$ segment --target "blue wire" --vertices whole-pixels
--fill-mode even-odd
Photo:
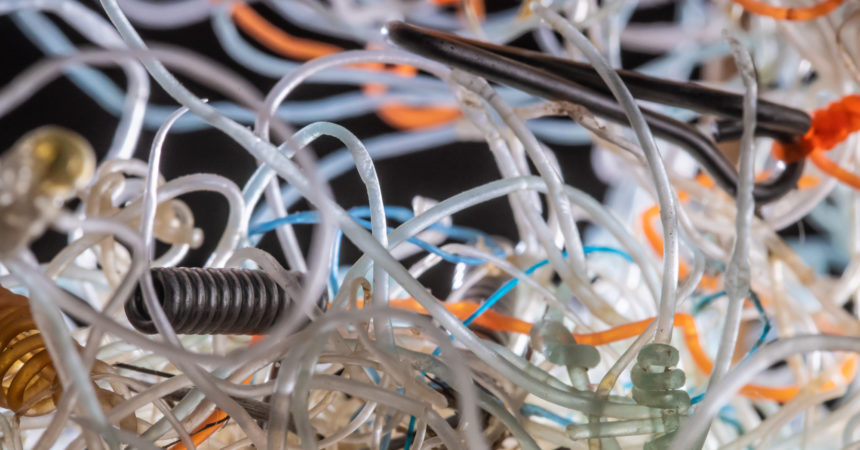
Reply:
[[[758,313],[763,326],[762,333],[754,344],[744,358],[745,359],[751,356],[764,342],[771,329],[771,323],[765,312],[758,296],[754,291],[750,290],[749,297]],[[726,291],[721,291],[703,298],[693,307],[693,313],[697,314],[701,311],[716,299],[726,295]]]
[[[758,313],[763,325],[762,333],[743,359],[745,360],[755,353],[764,342],[771,329],[771,323],[764,310],[759,297],[754,291],[750,290],[749,297]],[[697,314],[708,305],[716,299],[726,295],[726,291],[721,291],[705,297],[700,300],[693,309],[694,314]],[[691,397],[691,404],[695,404],[699,402],[703,399],[705,394],[704,393]]]
[[[525,403],[521,408],[519,412],[523,415],[528,417],[533,416],[543,417],[565,427],[576,423],[564,417],[537,405]]]
[[[735,416],[734,412],[734,408],[730,406],[725,406],[720,409],[718,416],[719,419],[725,423],[735,428],[738,435],[744,434],[744,430],[742,426]]]
[[[497,303],[500,299],[514,288],[519,282],[519,278],[514,278],[506,283],[489,297],[486,301],[467,318],[463,323],[467,326]],[[600,252],[614,254],[621,256],[631,262],[633,261],[632,257],[628,254],[618,249],[600,246],[585,246],[583,249],[585,254],[596,253]],[[543,260],[525,270],[525,274],[529,275],[538,269],[548,264],[549,260]],[[566,251],[563,256],[567,256]]]
[[[771,329],[771,323],[765,312],[758,296],[754,291],[750,290],[749,296],[761,318],[763,325],[762,333],[758,339],[750,349],[744,359],[745,360],[751,356],[764,342]]]
[[[428,228],[444,233],[450,238],[467,242],[481,240],[498,256],[504,256],[504,251],[491,236],[484,232],[466,227],[440,224],[436,223]],[[311,224],[319,223],[319,215],[313,211],[295,213],[288,216],[257,224],[249,229],[248,234],[253,235],[266,233],[284,225]],[[469,265],[478,265],[486,263],[483,259],[454,255],[420,239],[413,237],[408,239],[409,242],[452,263],[461,263]],[[342,236],[342,232],[337,230],[332,252],[333,263],[329,275],[329,281],[333,294],[337,294],[338,274]],[[415,216],[408,208],[396,206],[385,206],[386,217],[402,222],[409,220]],[[347,212],[361,225],[368,229],[372,228],[370,222],[361,219],[371,216],[369,207],[354,207]],[[388,227],[389,232],[394,229]]]
[[[403,450],[409,450],[411,446],[412,442],[414,438],[414,431],[416,420],[415,416],[411,416],[409,423],[406,437],[404,445]]]
[[[711,303],[715,300],[721,297],[726,295],[726,291],[722,291],[715,293],[702,298],[693,308],[693,313],[694,315],[699,313]]]
[[[485,302],[468,317],[463,322],[464,325],[469,326],[475,320],[487,311],[505,295],[513,289],[519,282],[519,278],[513,278],[506,283],[489,297]],[[623,257],[628,261],[633,262],[632,256],[621,250],[609,247],[599,246],[585,246],[583,250],[585,254],[596,253],[601,252],[615,254]],[[524,273],[530,275],[539,268],[548,264],[549,260],[543,260],[526,269]],[[434,356],[438,356],[442,350],[438,346],[433,353]],[[567,257],[567,252],[562,252],[563,257]]]
[[[294,214],[257,225],[249,229],[248,235],[265,233],[283,225],[292,224],[313,224],[318,222],[318,215],[314,211]],[[486,262],[482,259],[455,255],[445,251],[440,248],[418,238],[412,237],[406,240],[424,250],[437,255],[445,260],[456,264],[461,263],[469,265],[480,265]],[[369,221],[353,217],[357,223],[367,229],[371,229],[371,224]],[[390,233],[394,228],[388,227]]]
[[[336,232],[332,250],[332,262],[329,277],[332,293],[332,298],[337,294],[339,282],[339,266],[342,237],[342,233],[339,228]]]
[[[466,227],[454,225],[445,225],[438,223],[434,223],[428,229],[439,231],[445,234],[450,238],[458,241],[471,242],[482,240],[495,255],[501,257],[505,257],[505,252],[490,235],[482,231]],[[384,206],[386,218],[400,222],[405,222],[415,217],[411,209],[400,206]],[[366,219],[370,218],[370,208],[365,206],[351,208],[348,213],[353,217],[358,217]]]

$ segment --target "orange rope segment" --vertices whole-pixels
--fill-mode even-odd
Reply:
[[[657,229],[655,225],[659,217],[659,206],[655,205],[644,211],[641,217],[641,226],[649,245],[655,253],[662,257],[663,255],[663,239],[661,234]],[[715,290],[719,283],[718,277],[704,275],[698,287],[709,290]],[[804,175],[798,181],[797,187],[800,189],[810,188],[818,185],[819,181],[816,177]],[[704,174],[699,174],[696,178],[697,182],[705,187],[711,188],[715,186],[714,181],[708,176]],[[684,278],[689,274],[690,269],[688,264],[683,261],[679,261],[679,268],[678,272],[680,280]],[[767,179],[770,175],[768,172],[762,172],[756,176],[756,181],[762,181]],[[690,196],[681,190],[678,194],[681,201],[686,201]],[[826,162],[831,162],[825,156]],[[831,163],[834,167],[839,168],[835,164]],[[858,185],[860,185],[860,180],[855,177],[858,181]]]
[[[812,161],[821,171],[834,178],[835,178],[842,183],[855,189],[860,190],[860,176],[844,169],[834,162],[824,154],[824,151],[819,150],[811,153],[809,157]]]
[[[674,326],[680,329],[689,352],[697,368],[707,375],[713,370],[713,363],[700,343],[698,331],[693,317],[689,314],[679,313],[675,315]],[[654,319],[652,318],[622,325],[594,333],[581,334],[573,333],[577,343],[596,346],[608,344],[635,337],[642,333]],[[490,330],[518,333],[527,335],[533,324],[489,309],[476,319],[474,323]],[[750,384],[741,389],[741,394],[749,398],[774,400],[780,402],[791,401],[800,391],[800,387],[794,386],[776,387]],[[443,304],[447,310],[462,320],[467,318],[481,305],[468,301]],[[426,314],[426,310],[413,298],[394,299],[389,302],[392,307]],[[853,356],[844,361],[840,369],[843,380],[853,380],[857,370],[857,357]],[[837,387],[837,382],[832,380],[823,385],[822,390],[829,390]]]
[[[840,6],[845,0],[825,0],[811,7],[781,7],[773,6],[763,2],[755,0],[732,0],[737,4],[741,6],[744,10],[750,13],[770,17],[778,20],[797,21],[806,21],[815,19],[821,17],[830,13]]]
[[[271,50],[289,58],[304,61],[340,52],[344,49],[337,46],[313,40],[296,37],[289,34],[272,24],[248,5],[242,2],[235,2],[232,7],[231,16],[241,30]]]
[[[643,212],[641,218],[643,231],[649,244],[652,248],[659,256],[663,257],[663,240],[662,236],[657,230],[654,223],[659,217],[659,206],[655,205]],[[719,279],[713,276],[703,275],[698,287],[710,290],[716,289],[719,283]],[[680,280],[684,278],[690,273],[690,268],[688,264],[680,259],[678,269],[678,276]]]
[[[290,59],[305,61],[344,51],[341,47],[309,39],[292,36],[268,21],[250,6],[242,2],[234,2],[231,17],[241,30],[270,50]],[[379,117],[390,126],[397,129],[411,130],[420,129],[443,125],[459,118],[461,114],[458,108],[450,106],[411,106],[396,102],[390,102],[380,106],[377,112]],[[393,72],[405,76],[415,76],[417,69],[409,66],[396,66]],[[385,86],[373,84],[364,87],[364,91],[369,94],[379,94],[385,92]],[[377,71],[387,70],[383,64],[367,63],[358,65],[362,69]],[[483,6],[483,2],[473,2]]]
[[[220,409],[215,409],[204,421],[201,425],[196,428],[191,434],[192,442],[197,447],[210,438],[213,434],[219,430],[227,423],[228,415]],[[187,448],[181,441],[171,447],[170,450],[187,450]],[[247,385],[253,379],[253,375],[242,382]],[[252,339],[252,344],[261,338],[255,335]]]

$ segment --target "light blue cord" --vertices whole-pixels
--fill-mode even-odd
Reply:
[[[440,224],[433,224],[429,228],[443,233],[453,239],[468,242],[482,240],[497,256],[504,257],[504,252],[491,236],[481,231],[466,227]],[[284,225],[315,224],[319,222],[319,215],[314,211],[294,213],[288,216],[257,224],[249,228],[248,236],[266,233]],[[451,254],[423,240],[413,237],[408,239],[409,242],[428,252],[438,255],[445,260],[455,264],[480,265],[486,262],[482,259]],[[338,270],[342,238],[342,234],[339,229],[336,234],[332,252],[332,263],[329,278],[330,287],[333,295],[337,294],[338,278]],[[388,218],[399,221],[406,221],[413,217],[412,211],[405,207],[391,206],[386,206],[385,211]],[[354,207],[347,212],[363,227],[370,229],[371,223],[363,219],[369,216],[370,212],[368,207]],[[389,232],[394,230],[389,227]]]
[[[275,229],[280,226],[286,225],[305,224],[314,224],[318,222],[319,218],[315,211],[298,213],[256,225],[249,230],[249,235],[264,233]],[[445,251],[438,247],[418,238],[413,237],[408,239],[409,242],[426,251],[436,254],[447,261],[457,264],[460,263],[471,265],[478,265],[486,263],[483,259],[455,255]],[[370,230],[370,222],[360,218],[350,212],[356,222],[366,228]],[[393,232],[393,228],[389,227],[388,230]]]

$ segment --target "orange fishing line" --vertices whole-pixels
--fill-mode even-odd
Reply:
[[[780,7],[774,6],[755,0],[732,0],[748,12],[773,18],[780,20],[795,21],[808,21],[828,14],[840,6],[845,0],[826,0],[810,7]]]
[[[713,363],[700,343],[698,331],[693,317],[688,314],[676,313],[673,326],[680,329],[686,345],[696,367],[704,373],[709,374],[713,368]],[[651,318],[622,325],[598,332],[581,334],[573,333],[578,344],[598,346],[636,337],[643,332],[654,319]],[[474,323],[491,330],[517,333],[527,335],[533,324],[489,309],[476,319]],[[749,398],[766,399],[782,402],[787,402],[796,396],[801,389],[796,386],[777,387],[750,384],[741,389],[741,394]],[[462,320],[467,318],[481,305],[468,301],[443,304],[447,310]],[[415,300],[411,298],[389,300],[392,307],[426,314],[426,310]],[[842,364],[840,372],[844,380],[852,380],[857,370],[857,358],[853,355]],[[832,380],[823,385],[822,390],[828,390],[837,387],[836,382]]]

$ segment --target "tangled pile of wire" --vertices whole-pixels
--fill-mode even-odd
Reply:
[[[63,76],[118,120],[109,148],[94,148],[77,132],[49,124],[21,135],[0,157],[0,431],[3,448],[456,449],[509,448],[857,448],[860,395],[855,379],[860,348],[860,186],[858,140],[860,3],[792,0],[786,8],[750,0],[686,0],[677,3],[673,22],[630,22],[637,12],[669,3],[663,0],[556,1],[485,5],[482,0],[265,1],[147,0],[4,0],[0,12],[46,56],[0,87],[0,116],[8,116],[48,84]],[[416,189],[412,206],[390,205],[375,163],[466,141],[480,144],[496,176],[447,198],[430,200]],[[214,129],[257,160],[259,168],[239,186],[225,174],[193,173],[166,180],[162,173],[163,149],[172,135]],[[207,20],[230,63],[273,83],[264,90],[232,70],[175,42],[167,45],[144,41],[138,31],[180,29]],[[601,202],[568,178],[554,151],[574,145],[590,145],[592,169],[609,188]],[[502,237],[456,223],[458,214],[503,199],[517,235]],[[183,195],[211,191],[225,199],[230,211],[219,237],[205,231]],[[367,206],[348,207],[336,201],[330,181],[352,171],[359,175]],[[40,264],[31,246],[49,229],[62,234],[68,244]],[[622,70],[622,50],[660,54],[634,71]],[[386,127],[350,129],[337,123],[374,113]],[[428,274],[448,268],[454,273],[446,296],[427,281]],[[317,159],[310,145],[325,135],[344,147]],[[286,100],[306,83],[337,87],[303,100]],[[214,242],[203,267],[186,267],[190,251]],[[277,249],[267,252],[259,244],[268,232],[277,235]],[[157,84],[173,101],[160,104],[149,95]],[[360,251],[356,259],[340,254],[343,240]],[[104,71],[116,67],[125,75],[124,87]],[[790,232],[800,225],[815,229],[811,237]],[[510,45],[533,37],[534,49]]]

